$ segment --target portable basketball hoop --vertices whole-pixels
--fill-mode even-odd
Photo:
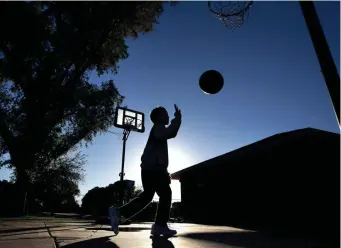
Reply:
[[[227,28],[231,28],[231,29],[240,27],[244,22],[244,20],[248,13],[248,11],[252,5],[253,1],[208,1],[208,7],[211,12],[218,18],[222,21]]]
[[[116,110],[114,126],[123,129],[123,136],[122,141],[123,139],[122,159],[121,172],[119,173],[121,185],[122,185],[122,188],[120,196],[120,201],[121,205],[123,202],[124,192],[123,182],[125,174],[124,171],[125,158],[126,142],[128,138],[131,131],[142,133],[145,131],[144,122],[144,113],[122,107],[118,107]]]

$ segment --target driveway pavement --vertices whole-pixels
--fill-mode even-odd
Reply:
[[[178,230],[178,235],[169,239],[161,238],[151,238],[150,233],[151,223],[134,224],[127,226],[121,226],[119,235],[116,236],[107,225],[103,226],[84,221],[57,222],[53,221],[29,220],[31,221],[0,221],[0,248],[71,248],[175,248],[242,248],[306,248],[325,247],[305,240],[279,238],[247,230],[232,228],[233,227],[210,226],[191,224],[171,224],[171,227]]]

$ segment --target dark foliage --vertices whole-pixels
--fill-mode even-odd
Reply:
[[[96,134],[106,131],[114,122],[115,108],[122,103],[123,98],[111,79],[98,85],[91,82],[90,73],[96,70],[99,76],[108,71],[117,73],[119,61],[128,57],[127,46],[124,39],[131,37],[135,38],[152,30],[163,10],[164,2],[37,2],[0,2],[0,167],[5,165],[16,170],[16,180],[22,190],[33,180],[30,176],[30,171],[35,171],[50,165],[52,162],[76,147],[81,141],[90,142]]]
[[[83,214],[90,214],[96,216],[106,216],[108,212],[108,207],[112,205],[116,205],[119,203],[119,199],[121,187],[120,181],[118,181],[105,187],[96,187],[88,191],[84,196],[82,200],[82,210]],[[127,202],[143,191],[139,187],[135,187],[129,188],[125,185],[124,192],[124,202]]]

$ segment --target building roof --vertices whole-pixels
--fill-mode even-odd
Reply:
[[[220,163],[223,161],[228,160],[235,158],[239,156],[245,156],[246,153],[256,153],[262,150],[266,150],[274,146],[282,144],[289,140],[310,137],[313,135],[334,136],[340,136],[340,134],[321,130],[312,128],[302,128],[304,129],[299,129],[291,131],[279,133],[237,149],[197,164],[176,172],[171,175],[172,179],[179,180],[182,174],[190,172]]]

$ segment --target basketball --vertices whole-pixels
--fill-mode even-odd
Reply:
[[[217,93],[223,88],[224,84],[224,79],[222,75],[218,71],[214,70],[208,70],[201,75],[199,81],[199,85],[202,91],[207,94],[215,94]]]

